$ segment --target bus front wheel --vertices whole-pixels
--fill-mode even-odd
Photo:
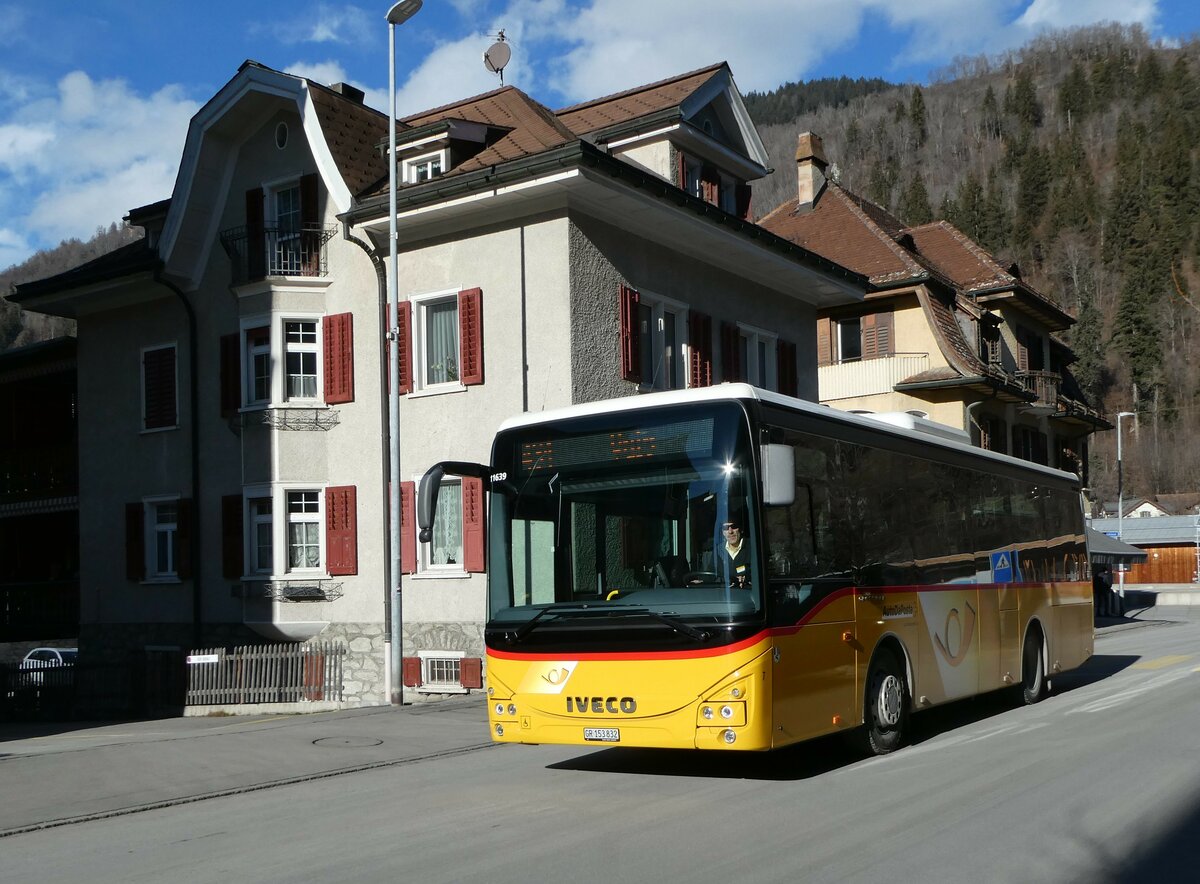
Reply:
[[[1046,673],[1041,630],[1033,626],[1028,632],[1024,642],[1022,658],[1022,695],[1025,704],[1032,705],[1044,699],[1049,689]]]
[[[893,653],[887,650],[880,650],[873,660],[867,681],[864,702],[864,724],[866,748],[874,755],[884,755],[901,748],[907,740],[909,717],[908,691],[903,669]]]

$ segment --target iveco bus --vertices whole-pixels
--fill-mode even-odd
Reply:
[[[485,631],[489,725],[494,741],[762,751],[837,731],[857,731],[870,751],[884,754],[903,744],[912,712],[1007,686],[1030,703],[1043,698],[1054,674],[1079,666],[1092,654],[1092,601],[1078,479],[1072,474],[971,447],[964,434],[912,417],[856,416],[736,383],[696,390],[650,394],[513,418],[499,429],[489,464],[443,463],[430,470],[421,482],[418,521],[426,538],[435,517],[437,488],[445,473],[478,477],[488,490],[488,607]]]

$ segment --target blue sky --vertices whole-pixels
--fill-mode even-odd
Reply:
[[[378,3],[259,0],[191,2],[0,0],[0,270],[68,237],[88,238],[98,227],[120,219],[130,208],[170,196],[189,118],[249,59],[326,83],[345,81],[365,90],[369,105],[387,108],[387,0]],[[1172,42],[1200,33],[1200,4],[1193,0],[426,0],[419,14],[397,29],[398,105],[402,115],[496,88],[500,80],[482,67],[481,56],[499,29],[504,29],[514,53],[504,78],[554,109],[726,59],[742,92],[768,90],[786,82],[841,74],[923,82],[958,55],[995,54],[1021,45],[1043,29],[1113,21],[1142,24],[1153,37]]]

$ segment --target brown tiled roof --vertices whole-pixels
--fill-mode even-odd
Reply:
[[[946,221],[938,221],[910,228],[904,231],[911,235],[920,255],[966,292],[1017,284],[1018,280],[998,264],[993,257],[967,236]]]
[[[406,128],[416,128],[451,119],[472,122],[507,131],[498,139],[471,158],[444,173],[443,178],[463,174],[539,153],[575,140],[575,136],[562,125],[547,108],[514,87],[510,86],[404,118],[402,122]]]
[[[886,286],[927,277],[929,272],[911,253],[894,240],[903,227],[902,223],[884,210],[830,182],[810,211],[797,213],[798,200],[789,201],[758,221],[761,227],[868,277],[874,286]]]
[[[387,116],[309,80],[309,90],[328,147],[349,190],[355,195],[387,175],[387,162],[377,149],[377,145],[387,134]]]
[[[678,106],[726,65],[722,62],[698,70],[558,110],[555,115],[573,133],[580,135],[659,111]]]
[[[927,316],[931,321],[930,325],[939,341],[940,348],[953,369],[967,376],[977,376],[985,373],[986,368],[966,339],[954,313],[953,307],[941,298],[922,290],[918,290],[918,297]]]

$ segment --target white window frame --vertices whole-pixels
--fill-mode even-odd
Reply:
[[[423,183],[444,175],[448,170],[449,157],[447,149],[443,149],[402,160],[402,179],[404,183],[409,184]],[[439,169],[435,174],[431,169],[425,177],[421,177],[421,170],[425,167],[431,167],[434,162],[438,163]]]
[[[777,350],[778,336],[768,331],[744,324],[738,322],[739,346],[741,341],[746,341],[746,351],[748,358],[742,368],[743,374],[751,384],[773,391],[778,391],[778,379]],[[761,364],[765,358],[765,365]]]
[[[410,295],[411,317],[413,395],[427,395],[463,391],[467,390],[461,379],[463,366],[458,364],[458,380],[430,384],[427,377],[426,354],[428,350],[427,335],[427,310],[435,304],[453,302],[455,309],[455,326],[456,352],[461,363],[461,316],[458,311],[460,307],[458,298],[461,288]]]
[[[275,514],[278,508],[269,488],[259,490],[247,489],[244,493],[243,501],[244,511],[244,523],[247,527],[246,538],[246,555],[244,560],[247,564],[247,575],[257,578],[268,577],[275,573],[275,557],[278,546],[275,535]],[[270,558],[265,563],[259,560],[257,528],[265,523],[270,528]],[[271,511],[265,515],[257,511],[257,503],[264,500],[270,503]]]
[[[240,321],[240,351],[242,410],[251,411],[272,408],[298,407],[305,408],[324,407],[324,315],[319,313],[288,311],[244,317]],[[287,356],[289,352],[315,352],[316,398],[288,398]],[[249,330],[266,326],[269,330],[269,355],[270,373],[268,398],[264,400],[252,398],[254,356],[267,352],[260,346],[251,347],[248,335]],[[288,344],[286,328],[288,322],[312,322],[315,326],[315,343]]]
[[[279,329],[279,337],[282,357],[279,361],[281,373],[280,398],[281,403],[299,403],[311,407],[313,403],[323,402],[322,322],[320,317],[299,317],[288,314],[280,316]],[[293,354],[311,354],[313,358],[314,393],[312,397],[292,396],[289,389],[292,376],[288,367],[289,356]],[[313,342],[292,342],[288,340],[288,324],[311,324],[313,328]]]
[[[275,232],[275,247],[281,251],[285,241],[284,226],[280,220],[280,195],[296,190],[296,227],[286,239],[300,243],[302,235],[303,213],[300,191],[300,178],[295,175],[265,183],[263,188],[267,205],[266,219],[268,227],[274,226]],[[267,276],[298,276],[300,267],[285,267],[279,259],[275,249],[266,249]],[[302,251],[297,248],[295,255],[300,256]]]
[[[650,307],[650,347],[645,346],[643,333],[639,329],[639,339],[642,351],[639,358],[649,351],[652,363],[648,368],[644,363],[641,367],[644,379],[649,373],[650,381],[639,380],[639,391],[686,389],[690,381],[687,366],[690,354],[687,340],[688,322],[688,307],[683,303],[651,293],[639,292],[639,307]],[[657,377],[656,368],[660,360],[665,360],[667,335],[666,330],[668,324],[667,313],[673,314],[674,334],[673,373],[672,384],[667,386],[665,377]],[[640,308],[635,322],[641,322]]]
[[[282,517],[277,520],[283,528],[282,535],[283,543],[275,557],[281,556],[282,573],[307,577],[326,576],[325,500],[324,487],[311,485],[290,485],[279,488],[279,498],[282,505],[280,510]],[[316,524],[317,528],[318,565],[314,567],[292,567],[291,562],[290,528],[294,523]],[[303,513],[304,518],[294,518],[289,506],[289,497],[293,494],[316,494],[316,511]],[[273,538],[279,535],[273,533]]]
[[[862,331],[862,322],[863,318],[861,315],[841,318],[833,321],[835,334],[836,360],[839,363],[850,361],[858,362],[863,360]],[[847,357],[843,351],[843,326],[851,323],[856,324],[858,332],[858,355]]]
[[[440,483],[439,494],[439,502],[441,498],[441,490],[453,484],[460,487],[460,542],[462,546],[461,561],[451,564],[434,564],[430,562],[433,543],[418,543],[418,570],[414,578],[460,578],[469,576],[465,569],[465,527],[464,520],[465,508],[461,490],[463,481],[457,477],[444,477]],[[413,477],[419,487],[420,477]],[[439,512],[444,509],[439,506]]]
[[[177,430],[179,426],[179,349],[177,340],[142,347],[139,352],[140,406],[140,433],[147,434]],[[165,349],[172,349],[175,355],[174,360],[174,371],[172,381],[175,392],[175,418],[173,423],[169,425],[150,428],[146,426],[146,382],[145,359],[146,353]]]
[[[417,654],[420,660],[421,670],[421,683],[417,688],[418,692],[439,694],[460,693],[464,694],[468,693],[468,689],[462,686],[461,661],[466,658],[466,653],[462,651],[438,650],[418,650]],[[458,683],[440,682],[432,682],[429,677],[433,662],[442,660],[459,660],[459,679]]]
[[[144,536],[143,538],[145,578],[142,582],[148,584],[181,582],[178,572],[179,536],[178,531],[178,509],[181,499],[179,494],[149,496],[142,499]],[[158,535],[169,531],[172,538],[169,556],[171,560],[168,570],[158,571]],[[168,528],[160,528],[158,521],[158,507],[169,504],[176,506],[176,521]]]

